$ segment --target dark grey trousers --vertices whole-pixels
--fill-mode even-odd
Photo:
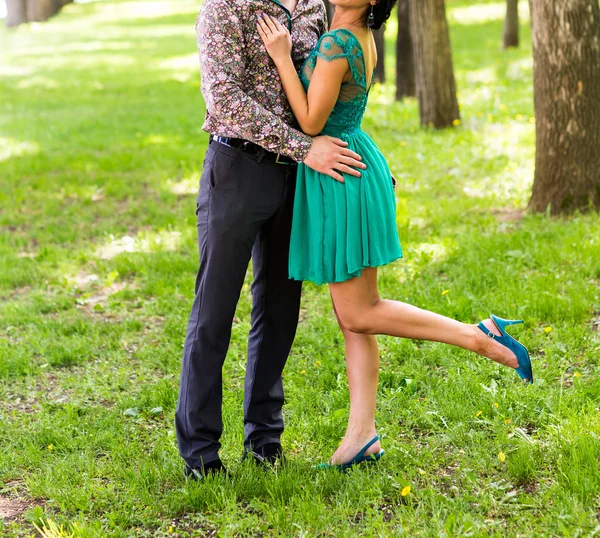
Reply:
[[[253,263],[254,279],[251,290],[253,302],[249,337],[244,400],[244,449],[258,448],[264,444],[278,441],[283,430],[282,406],[284,398],[281,374],[290,351],[297,327],[302,283],[288,279],[288,257],[296,174],[296,167],[263,160],[213,141],[206,152],[197,203],[197,220],[200,263],[195,286],[195,295],[185,340],[178,405],[176,411],[176,431],[180,454],[189,466],[198,467],[217,459],[222,429],[222,367],[228,350],[235,311],[250,259]]]

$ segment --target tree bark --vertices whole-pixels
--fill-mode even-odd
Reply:
[[[377,53],[378,60],[376,65],[374,77],[375,82],[385,83],[385,42],[384,35],[385,25],[381,28],[373,32]]]
[[[455,120],[460,119],[453,68],[451,48],[448,26],[445,11],[444,0],[410,0],[410,10],[411,32],[414,56],[417,96],[420,107],[420,117],[422,125],[443,128],[451,126]]]
[[[519,23],[518,0],[507,0],[507,9],[504,23],[503,38],[504,48],[517,47],[519,46]]]
[[[532,211],[543,212],[549,208],[552,215],[600,207],[600,9],[597,0],[530,0],[534,64],[534,97],[536,120],[536,154],[534,183],[529,206]]]
[[[26,0],[7,0],[6,3],[7,11],[6,24],[8,27],[12,27],[17,26],[23,23],[27,22],[27,5]]]
[[[416,96],[415,78],[415,72],[412,41],[410,33],[410,11],[409,0],[399,0],[398,5],[398,31],[396,45],[396,99],[401,100],[406,97],[412,97]]]
[[[50,17],[58,12],[60,8],[55,0],[27,0],[27,20],[30,22],[42,22],[48,20]]]

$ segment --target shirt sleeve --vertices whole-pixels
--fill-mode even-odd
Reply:
[[[248,95],[243,88],[243,78],[245,67],[243,52],[244,42],[242,32],[242,25],[233,3],[228,0],[206,0],[201,9],[197,20],[196,31],[200,62],[201,80],[201,88],[209,113],[216,118],[221,124],[230,125],[237,136],[255,143],[270,151],[284,154],[299,162],[304,160],[312,145],[312,138],[286,124],[280,117],[269,111],[256,100]]]

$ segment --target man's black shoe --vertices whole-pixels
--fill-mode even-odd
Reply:
[[[207,475],[222,474],[228,477],[228,473],[226,468],[223,464],[220,459],[218,459],[211,462],[204,464],[200,467],[191,467],[186,464],[184,471],[184,476],[190,480],[203,480]]]
[[[282,447],[280,443],[268,443],[250,451],[246,451],[243,456],[242,461],[250,457],[253,461],[266,467],[269,466],[275,466],[284,462],[285,461]]]

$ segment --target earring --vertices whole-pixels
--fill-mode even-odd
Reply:
[[[374,5],[371,5],[371,9],[366,22],[367,26],[371,27],[374,26],[375,22],[374,18],[374,14],[373,9],[374,11]]]

